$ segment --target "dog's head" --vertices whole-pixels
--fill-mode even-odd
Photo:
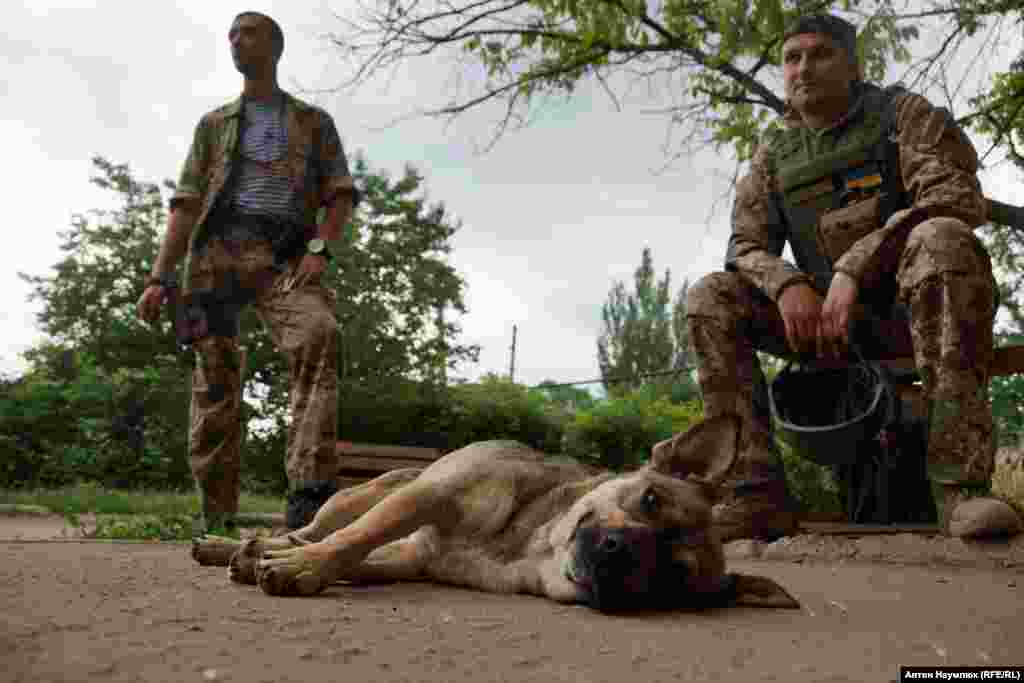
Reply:
[[[779,607],[800,606],[783,588],[769,579],[726,573],[721,544],[711,529],[711,510],[716,490],[737,457],[740,426],[738,417],[730,415],[705,420],[679,436],[656,445],[649,463],[636,472],[604,482],[579,499],[553,529],[550,539],[555,547],[568,550],[564,575],[575,584],[579,601],[603,611],[662,608],[707,607],[740,604]]]

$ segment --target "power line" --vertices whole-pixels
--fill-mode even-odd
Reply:
[[[643,373],[627,377],[605,378],[559,383],[546,383],[533,386],[528,388],[535,389],[540,389],[561,387],[599,383],[614,383],[631,381],[644,378],[674,375],[695,369],[693,366],[685,366],[671,370],[647,373]]]

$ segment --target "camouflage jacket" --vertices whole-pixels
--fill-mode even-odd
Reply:
[[[302,101],[285,92],[285,118],[288,138],[286,163],[291,182],[303,197],[304,221],[310,225],[316,221],[319,209],[330,202],[340,193],[352,193],[354,200],[357,195],[340,138],[331,116],[321,109]],[[191,261],[197,244],[202,244],[209,235],[208,217],[227,187],[232,174],[239,165],[239,143],[242,131],[244,97],[239,98],[204,115],[196,127],[192,144],[180,175],[176,190],[169,203],[172,210],[186,200],[196,202],[198,214],[190,239],[183,280],[187,287]]]
[[[862,289],[871,287],[885,274],[894,273],[910,230],[925,219],[937,216],[956,217],[973,228],[982,224],[987,219],[987,206],[976,175],[979,165],[975,148],[945,110],[933,106],[922,96],[902,90],[892,101],[895,111],[895,133],[899,148],[900,173],[911,207],[895,212],[886,223],[853,243],[834,263],[833,271],[846,273],[857,280]],[[813,283],[812,278],[781,258],[789,230],[778,207],[779,180],[774,171],[769,146],[761,146],[755,153],[749,173],[739,181],[732,216],[732,230],[726,267],[739,273],[773,300],[777,300],[784,288],[797,282]],[[836,126],[821,130],[806,129],[798,114],[789,107],[782,123],[788,128],[803,128],[803,142],[812,153],[826,151],[863,119],[863,97],[858,97],[848,113]]]

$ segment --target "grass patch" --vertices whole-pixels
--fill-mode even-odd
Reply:
[[[125,540],[184,541],[189,540],[194,535],[192,515],[153,515],[149,514],[137,515],[97,514],[95,538]]]
[[[88,513],[100,515],[148,515],[160,517],[191,516],[200,513],[199,495],[194,492],[183,493],[179,492],[135,490],[111,490],[92,483],[82,483],[75,486],[59,489],[26,491],[18,490],[0,490],[0,504],[38,505],[48,508],[55,513],[67,516]],[[239,511],[245,513],[282,513],[285,508],[285,498],[242,492],[239,504]]]

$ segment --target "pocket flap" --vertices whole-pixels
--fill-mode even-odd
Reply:
[[[821,216],[818,226],[818,235],[819,243],[827,258],[834,264],[855,243],[866,235],[881,227],[880,223],[881,209],[884,195],[880,193],[843,208],[828,211]]]

